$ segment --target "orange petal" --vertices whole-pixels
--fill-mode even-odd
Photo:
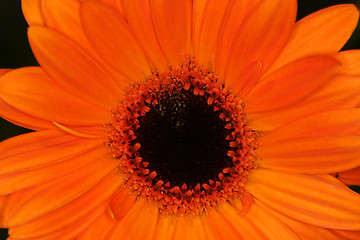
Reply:
[[[82,228],[85,228],[90,225],[85,223],[84,219],[89,215],[93,215],[101,209],[102,215],[106,214],[110,217],[109,213],[106,210],[107,202],[109,198],[121,184],[124,178],[117,172],[112,172],[91,188],[75,199],[68,202],[63,206],[49,214],[35,220],[13,228],[12,231],[12,236],[15,238],[32,238],[60,231],[64,234],[66,228],[70,228],[75,224],[84,222]],[[80,231],[78,228],[78,234]]]
[[[360,240],[360,231],[354,231],[338,230],[333,230],[334,233],[341,237],[343,238],[341,239],[343,239]]]
[[[278,141],[283,141],[289,139],[312,136],[319,136],[339,134],[354,135],[359,135],[360,125],[359,127],[360,111],[359,107],[352,109],[347,109],[333,110],[320,113],[305,117],[279,128],[270,132],[263,136],[262,136],[260,140],[261,144],[271,144]]]
[[[112,198],[110,202],[110,210],[112,215],[115,219],[120,220],[126,215],[133,206],[135,202],[135,200],[134,196],[130,194],[130,190],[126,188],[121,188]]]
[[[207,215],[203,215],[202,217],[203,223],[204,225],[208,225],[215,239],[244,239],[243,237],[233,225],[233,224],[229,222],[221,212],[214,209],[209,209]]]
[[[44,16],[44,20],[47,27],[58,30],[63,33],[74,41],[75,41],[85,49],[90,52],[94,51],[91,45],[86,36],[82,27],[79,12],[81,3],[77,0],[42,0],[42,12]]]
[[[347,188],[332,184],[322,179],[310,176],[293,173],[279,172],[270,170],[256,169],[249,175],[247,188],[254,197],[268,206],[285,215],[300,221],[321,227],[348,230],[360,230],[360,225],[359,217],[360,211],[360,195]]]
[[[25,128],[37,130],[48,129],[55,129],[56,127],[51,123],[49,121],[43,120],[34,116],[32,116],[21,111],[20,111],[6,103],[5,101],[0,98],[0,116],[8,121]]]
[[[225,21],[227,18],[227,14],[232,3],[231,1],[216,0],[212,1],[198,0],[193,1],[193,47],[194,55],[197,61],[201,64],[205,66],[211,66],[211,64],[214,64],[216,49]],[[242,1],[236,1],[239,2],[244,2]]]
[[[220,31],[218,36],[211,35],[217,38],[216,55],[214,63],[216,72],[218,74],[221,81],[225,81],[225,78],[227,67],[229,57],[234,49],[232,45],[238,43],[234,40],[237,36],[239,29],[243,26],[244,20],[256,11],[259,6],[263,1],[261,0],[242,0],[240,1],[231,1],[230,0],[231,4],[227,10],[226,15],[223,17],[222,28]],[[220,21],[220,19],[215,19],[210,15],[204,17],[209,17],[209,21],[214,20],[211,24],[216,24],[215,21]],[[210,5],[209,1],[201,1],[207,3],[203,5]],[[207,44],[206,38],[201,44]],[[209,34],[213,31],[209,25],[210,29]],[[194,20],[198,16],[194,14]],[[232,83],[235,84],[240,81],[236,81]],[[196,44],[195,39],[193,44]],[[227,2],[226,0],[221,2]],[[195,45],[194,48],[195,51]]]
[[[348,185],[356,185],[360,186],[360,167],[358,167],[347,171],[339,172],[338,175],[338,179]]]
[[[72,224],[61,229],[51,233],[44,233],[46,235],[38,236],[35,238],[31,237],[34,236],[30,234],[31,238],[22,238],[19,239],[43,240],[51,240],[55,239],[58,240],[62,240],[77,239],[78,236],[104,212],[104,207],[102,207],[98,208],[92,209],[91,213],[83,216],[82,218],[72,223]],[[18,230],[20,234],[21,235],[22,230],[19,231],[20,228],[24,225],[21,225],[17,227],[11,227],[9,230],[9,234],[12,235],[17,235]],[[35,235],[44,234],[39,232],[40,233],[35,233]],[[51,223],[55,226],[57,224]],[[15,239],[18,240],[19,238]],[[46,232],[46,228],[45,231]]]
[[[216,63],[217,67],[219,62],[225,61],[227,66],[225,81],[231,83],[242,80],[239,77],[250,63],[260,61],[263,63],[263,71],[269,68],[288,40],[294,26],[297,9],[297,1],[293,0],[290,1],[285,4],[280,0],[273,0],[271,1],[264,1],[253,13],[246,17],[246,19],[237,33],[233,42],[229,43],[232,47],[232,51],[229,55],[217,58]]]
[[[6,73],[12,70],[13,69],[0,69],[0,77]]]
[[[191,40],[192,18],[192,0],[176,0],[172,1],[152,0],[151,5],[156,33],[161,47],[170,64],[174,65],[178,65],[183,58],[191,53]]]
[[[3,100],[0,97],[0,116],[8,121],[25,128],[34,129],[49,129],[56,128],[50,122],[43,120],[39,119],[39,118],[26,114],[14,108],[8,104]],[[9,72],[13,69],[0,69],[0,77],[4,75],[4,74]]]
[[[311,225],[295,220],[277,212],[272,209],[267,207],[260,202],[256,202],[260,205],[264,208],[265,208],[275,217],[286,225],[299,236],[300,239],[305,240],[317,240],[321,239],[332,240],[343,240],[345,239],[339,237],[333,233],[328,229]]]
[[[339,53],[335,55],[336,58],[339,62],[340,60],[341,66],[340,73],[346,74],[349,75],[360,75],[360,50],[349,50],[347,51],[339,52]]]
[[[347,187],[347,185],[342,182],[338,179],[337,178],[330,174],[322,174],[320,175],[313,175],[313,176],[323,180],[329,183],[333,183],[331,184],[337,185],[341,187]]]
[[[166,214],[159,217],[159,221],[157,225],[156,232],[156,240],[167,240],[172,239],[174,233],[176,222],[176,216]]]
[[[93,162],[104,156],[107,150],[107,149],[101,146],[94,149],[84,153],[78,156],[74,156],[63,158],[65,159],[58,160],[51,164],[41,167],[36,168],[14,173],[0,175],[0,195],[6,193],[10,193],[14,192],[45,183],[56,179],[60,177],[89,165]]]
[[[168,66],[168,62],[163,53],[159,44],[155,31],[152,18],[151,11],[150,1],[130,0],[120,0],[124,13],[124,17],[127,21],[131,30],[153,67],[160,71],[165,71]]]
[[[255,227],[259,229],[265,237],[265,239],[298,239],[298,237],[295,233],[276,217],[272,215],[267,207],[257,201],[255,201],[250,211],[245,215],[249,222],[253,223]]]
[[[29,239],[34,240],[32,239],[41,240],[51,240],[55,239],[58,240],[62,240],[77,239],[78,236],[92,223],[104,212],[104,208],[96,208],[92,210],[91,214],[89,214],[78,221],[77,222],[73,222],[71,225],[61,229],[62,230],[54,232],[41,236],[39,236],[35,238],[20,238],[23,239]],[[9,229],[9,234],[11,235],[15,235],[16,233],[17,227],[13,227]],[[18,240],[18,238],[15,239]]]
[[[106,212],[102,214],[90,225],[89,225],[87,229],[85,229],[83,233],[82,233],[78,236],[78,240],[105,240],[105,237],[110,231],[116,223],[117,221],[112,218],[108,212]]]
[[[249,219],[246,214],[241,214],[240,210],[238,209],[242,209],[242,204],[238,200],[234,200],[231,204],[227,203],[223,204],[220,205],[218,209],[231,226],[236,229],[237,232],[241,235],[243,239],[252,239],[265,240],[267,239],[264,234],[263,234],[261,229],[257,228]],[[252,210],[253,206],[251,206]]]
[[[3,222],[3,210],[7,201],[9,195],[2,195],[4,196],[0,196],[0,228],[5,228],[5,226]]]
[[[174,233],[172,238],[170,239],[177,240],[184,240],[182,239],[191,240],[208,240],[207,235],[206,237],[205,231],[202,225],[201,218],[198,216],[188,217],[190,216],[179,216],[177,219]]]
[[[50,130],[44,131],[30,133],[14,137],[0,143],[0,151],[2,155],[0,158],[0,174],[6,174],[20,172],[28,170],[53,164],[68,159],[69,157],[73,157],[102,145],[104,139],[87,139],[75,137],[71,135],[65,134],[59,131]]]
[[[259,165],[263,167],[279,170],[284,170],[307,174],[321,174],[347,170],[356,167],[360,165],[360,136],[334,135],[330,135],[328,136],[307,136],[299,138],[285,140],[270,144],[261,145],[257,152],[260,158]]]
[[[264,157],[259,163],[262,167],[274,169],[288,170],[303,173],[327,173],[346,170],[356,167],[360,165],[358,147],[360,143],[357,136],[351,136],[359,134],[360,128],[358,123],[360,116],[360,109],[350,109],[346,110],[337,110],[325,112],[307,117],[294,122],[273,131],[261,137],[259,141],[259,154]]]
[[[249,101],[247,105],[248,112],[258,112],[269,111],[289,105],[307,96],[316,90],[332,77],[334,76],[339,67],[339,63],[331,57],[319,55],[320,56],[312,56],[301,59],[291,63],[280,69],[264,79],[252,89],[247,97]]]
[[[111,86],[116,93],[120,96],[122,95],[122,86],[124,81],[118,81],[126,78],[112,69],[113,68],[103,61],[89,41],[85,33],[82,25],[80,16],[79,12],[80,12],[81,1],[77,0],[42,0],[42,12],[44,16],[44,20],[48,28],[54,29],[62,33],[68,37],[75,42],[90,54],[93,59],[95,59],[102,69],[106,72],[110,72],[114,77],[108,78],[108,81],[114,81]]]
[[[3,75],[0,80],[0,96],[5,102],[19,110],[24,112],[29,115],[35,116],[41,119],[59,122],[71,125],[99,125],[108,122],[110,117],[109,110],[104,106],[101,108],[94,106],[72,95],[55,85],[51,79],[43,72],[41,68],[35,67],[30,67],[26,68],[21,68]]]
[[[100,0],[100,1],[109,5],[110,6],[111,6],[117,10],[121,15],[122,16],[124,16],[124,10],[121,3],[121,0]],[[79,1],[83,1],[85,0],[81,0]]]
[[[114,170],[118,164],[113,158],[99,157],[98,160],[93,162],[92,164],[63,176],[55,180],[29,189],[14,193],[9,197],[9,201],[4,210],[4,221],[8,227],[26,223],[29,221],[53,212],[67,204],[72,204],[74,200],[86,194],[104,179],[108,174],[115,175]],[[36,231],[31,227],[25,231],[23,226],[21,229],[21,234],[36,234]],[[113,192],[121,184],[113,186]],[[29,229],[33,229],[35,232],[31,232]]]
[[[153,239],[155,233],[158,217],[159,212],[158,208],[150,204],[145,204],[148,202],[145,200],[137,200],[133,207],[129,212],[123,219],[122,221],[118,223],[113,232],[105,239],[125,239],[129,236],[133,237],[130,239],[134,240]]]
[[[359,11],[355,5],[347,4],[341,4],[343,5],[332,6],[314,13],[302,19],[296,23],[293,34],[285,48],[269,71],[270,72],[294,60],[308,55],[321,54],[328,54],[338,52],[348,40],[353,32],[357,24],[359,16]]]
[[[242,81],[236,81],[230,84],[228,84],[229,88],[233,89],[233,90],[235,94],[239,94],[238,96],[242,98],[245,98],[248,94],[254,87],[260,78],[261,77],[261,73],[262,63],[259,61],[249,64],[248,66],[243,73],[239,78]]]
[[[100,63],[95,60],[93,56],[67,37],[57,31],[42,27],[34,26],[29,28],[28,32],[30,44],[35,55],[40,64],[46,73],[50,75],[54,80],[58,84],[66,90],[95,105],[106,108],[112,107],[118,101],[118,88],[114,87],[115,81],[108,71],[104,71]],[[124,83],[119,81],[121,86]]]
[[[22,10],[26,20],[29,25],[45,25],[43,19],[41,9],[41,1],[43,0],[21,0]]]
[[[150,66],[145,54],[130,31],[129,26],[119,13],[107,5],[98,1],[87,1],[82,3],[80,11],[82,24],[86,34],[92,44],[99,54],[107,63],[129,79],[133,81],[141,81],[151,74]]]
[[[249,120],[253,129],[260,131],[270,131],[275,129],[300,118],[325,111],[340,109],[354,108],[360,103],[360,77],[340,75],[332,79],[316,92],[310,96],[291,105],[278,110],[261,113],[249,113]]]

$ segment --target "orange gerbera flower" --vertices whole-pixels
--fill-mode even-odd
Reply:
[[[0,227],[9,228],[10,239],[216,239],[360,239],[360,196],[335,177],[334,172],[347,183],[359,182],[352,172],[359,173],[360,161],[359,121],[360,117],[360,51],[338,52],[350,36],[357,23],[359,12],[354,5],[338,5],[315,13],[295,23],[297,0],[265,0],[176,0],[172,1],[160,0],[23,0],[23,12],[30,26],[28,34],[32,49],[41,67],[27,67],[11,71],[3,70],[0,80],[0,114],[9,121],[37,131],[9,139],[0,144]]]

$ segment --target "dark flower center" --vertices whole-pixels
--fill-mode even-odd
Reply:
[[[112,121],[105,126],[109,134],[107,145],[112,155],[118,162],[118,169],[125,179],[123,185],[137,198],[146,198],[157,205],[164,212],[176,213],[183,212],[202,213],[207,207],[236,198],[250,200],[244,188],[248,174],[255,166],[255,154],[257,134],[248,125],[242,100],[238,98],[219,81],[216,75],[189,59],[186,63],[182,64],[163,73],[154,73],[145,81],[139,82],[128,88],[126,93],[117,107],[112,110]]]
[[[135,133],[137,140],[141,145],[139,152],[141,157],[149,162],[149,169],[158,173],[157,178],[175,185],[182,185],[184,182],[189,187],[194,187],[198,183],[206,183],[211,179],[215,180],[220,172],[226,167],[231,166],[232,162],[227,153],[230,150],[229,143],[226,139],[227,135],[231,133],[231,130],[225,128],[226,123],[219,118],[219,112],[215,112],[213,107],[208,106],[206,96],[195,96],[192,92],[182,89],[181,91],[171,95],[167,95],[159,100],[157,104],[152,105],[150,111],[144,116],[138,118],[140,127]]]

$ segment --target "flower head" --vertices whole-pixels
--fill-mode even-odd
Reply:
[[[29,24],[29,42],[41,67],[27,67],[10,71],[2,69],[0,81],[0,113],[5,119],[36,131],[4,141],[0,145],[0,227],[8,227],[11,239],[353,239],[360,235],[360,196],[345,185],[359,183],[359,148],[360,54],[358,50],[339,52],[355,28],[360,13],[354,5],[340,5],[321,10],[295,23],[297,1],[291,0],[285,4],[279,0],[208,1],[204,0],[140,0],[23,0],[23,12]]]

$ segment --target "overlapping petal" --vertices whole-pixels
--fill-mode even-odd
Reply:
[[[261,202],[275,210],[287,216],[306,223],[321,227],[348,230],[360,230],[360,222],[358,217],[360,213],[360,195],[347,188],[324,180],[313,176],[304,175],[288,172],[275,171],[262,169],[258,169],[252,172],[248,180],[247,188],[253,196]]]
[[[138,200],[126,215],[122,221],[118,221],[118,224],[114,226],[113,231],[105,238],[113,240],[118,239],[125,239],[129,236],[131,236],[133,240],[152,239],[154,236],[158,219],[159,212],[158,208],[150,204],[146,204],[146,200]],[[136,225],[136,227],[133,226]]]
[[[335,234],[329,229],[324,228],[315,226],[310,224],[303,223],[303,222],[295,220],[269,208],[262,204],[262,206],[267,208],[268,211],[275,217],[286,225],[296,233],[300,239],[305,240],[316,240],[320,239],[335,240],[344,240],[344,239]]]
[[[56,179],[91,164],[98,159],[103,157],[105,153],[105,149],[101,146],[89,151],[69,157],[63,157],[58,160],[54,160],[54,162],[47,165],[30,169],[23,171],[16,172],[5,174],[0,174],[0,182],[1,186],[0,194],[9,193],[15,192],[21,190],[48,182]],[[38,150],[37,154],[41,154]],[[25,157],[22,153],[21,157]],[[51,159],[48,155],[47,157]]]
[[[109,206],[109,210],[112,215],[114,219],[121,220],[128,213],[135,203],[135,197],[130,194],[129,189],[125,188],[121,188],[115,193],[110,202]]]
[[[88,226],[85,231],[82,232],[78,237],[79,240],[105,240],[106,234],[107,236],[113,227],[117,222],[112,218],[108,212],[105,212],[98,216],[97,219]]]
[[[224,81],[225,79],[227,67],[227,63],[231,54],[233,50],[232,43],[236,43],[235,40],[238,34],[238,32],[244,23],[245,20],[249,15],[254,13],[263,1],[259,0],[246,0],[242,1],[232,1],[225,16],[223,16],[223,25],[220,30],[220,34],[216,35],[209,35],[209,37],[214,37],[217,39],[216,54],[214,62],[215,66],[214,67],[221,80]],[[208,41],[208,39],[204,39],[204,41],[200,43],[206,46],[214,41],[213,39]],[[215,17],[211,16],[203,16],[211,19],[215,19]],[[210,26],[206,26],[211,29],[210,33],[214,31]],[[194,40],[194,50],[196,54],[195,47],[196,43]],[[236,81],[232,83],[234,84],[240,81]],[[194,23],[196,19],[194,15]],[[211,24],[214,22],[210,21],[209,23]],[[207,50],[211,50],[208,46]],[[239,79],[245,80],[246,79],[238,78]],[[220,21],[220,19],[216,19],[216,20]]]
[[[67,228],[78,227],[77,231],[65,231],[78,234],[90,224],[84,220],[92,216],[92,222],[99,217],[98,211],[102,212],[101,216],[106,214],[111,217],[106,208],[108,204],[106,204],[110,197],[123,181],[123,177],[115,172],[111,172],[90,189],[77,198],[69,200],[65,205],[50,213],[42,217],[12,229],[12,236],[20,238],[31,238],[45,236],[49,234],[55,234],[62,233],[62,229]],[[60,239],[66,239],[65,237]]]
[[[202,65],[211,67],[211,64],[214,64],[216,50],[218,42],[221,37],[224,26],[228,16],[228,12],[230,8],[230,6],[234,4],[230,1],[215,0],[213,1],[195,0],[193,3],[193,24],[192,41],[194,57],[199,61]],[[242,12],[237,12],[239,19]],[[239,2],[245,2],[243,1],[236,1]],[[237,20],[241,21],[240,19]]]
[[[145,1],[121,0],[121,5],[124,12],[123,13],[124,17],[127,21],[131,30],[142,49],[146,55],[150,62],[153,67],[160,71],[166,70],[168,66],[168,62],[161,48],[158,40],[156,34],[152,16],[151,7],[151,1],[147,0]]]
[[[153,14],[154,24],[157,36],[158,39],[163,52],[171,65],[177,65],[187,56],[191,54],[192,18],[192,0],[176,0],[172,1],[152,0],[151,3],[151,9]]]
[[[63,90],[52,81],[41,68],[35,67],[29,67],[27,68],[21,68],[10,72],[2,76],[0,80],[0,96],[6,104],[2,104],[6,108],[12,107],[16,109],[8,114],[20,122],[25,122],[18,117],[30,115],[26,120],[39,119],[38,125],[48,128],[48,124],[43,121],[54,122],[52,121],[73,125],[99,125],[107,121],[111,117],[107,108],[94,105],[79,98]],[[24,114],[19,113],[18,111],[24,112]]]
[[[49,165],[64,161],[71,157],[78,156],[95,148],[102,145],[103,139],[84,139],[63,133],[59,131],[50,130],[48,131],[43,131],[30,133],[22,135],[3,141],[0,145],[0,150],[2,153],[0,160],[0,174],[9,174],[21,172],[41,167],[49,166]]]
[[[4,223],[8,226],[14,226],[26,223],[32,220],[50,213],[58,209],[83,195],[87,196],[90,190],[105,178],[109,174],[114,175],[113,170],[116,168],[117,162],[110,158],[102,156],[91,164],[47,183],[14,193],[9,198],[9,202],[4,210]],[[20,228],[23,234],[30,234],[30,232],[24,228]],[[33,211],[33,209],[37,209],[37,211]]]
[[[285,45],[292,32],[295,21],[297,6],[297,1],[293,0],[290,1],[286,4],[279,0],[275,0],[273,1],[263,1],[261,4],[253,13],[246,17],[245,21],[237,32],[233,42],[230,42],[231,47],[231,52],[225,53],[225,57],[217,57],[216,62],[216,66],[225,66],[226,70],[225,81],[231,83],[237,81],[241,81],[239,77],[249,64],[255,61],[262,61],[262,71],[267,70]],[[218,69],[221,77],[224,70]]]
[[[360,167],[356,167],[358,168],[350,169],[350,170],[337,173],[338,177],[338,179],[345,183],[345,184],[350,185],[356,185],[360,186]]]
[[[270,131],[301,118],[326,111],[338,109],[349,109],[357,107],[360,101],[360,77],[344,75],[337,75],[317,91],[311,95],[300,100],[295,103],[283,108],[273,111],[258,113],[249,113],[249,119],[253,128],[254,129],[260,131]]]
[[[339,63],[331,57],[321,56],[311,56],[295,61],[280,69],[264,79],[251,90],[247,97],[249,101],[247,105],[247,109],[249,113],[258,112],[265,112],[284,107],[304,98],[317,90],[336,73],[339,67]]]
[[[61,87],[84,100],[98,106],[108,108],[114,105],[121,95],[121,88],[124,84],[124,79],[119,79],[115,80],[110,72],[104,70],[99,62],[88,52],[64,35],[54,30],[43,27],[34,26],[29,28],[28,32],[30,44],[35,55],[40,64],[46,73]]]
[[[93,54],[94,50],[91,45],[86,36],[82,27],[79,12],[81,3],[77,0],[41,0],[41,8],[46,27],[57,30],[65,35],[74,41],[75,41],[85,49]]]
[[[180,240],[184,239],[195,240],[207,240],[210,238],[207,238],[206,234],[203,227],[202,226],[201,218],[198,216],[189,217],[185,216],[181,216],[177,218],[175,229],[172,238],[174,240]]]
[[[173,235],[175,228],[176,220],[176,216],[170,215],[165,215],[160,217],[157,225],[156,234],[156,238],[159,240],[164,240],[171,239]]]
[[[74,223],[61,229],[61,231],[58,231],[46,234],[41,236],[38,236],[34,239],[41,240],[50,240],[54,239],[61,240],[65,240],[77,238],[80,233],[82,232],[93,222],[103,213],[104,209],[100,207],[99,208],[95,208],[91,213],[92,214],[88,214],[82,218],[77,222],[72,222]],[[17,234],[12,230],[16,230],[16,227],[9,229],[9,234],[12,235]],[[35,238],[30,238],[24,237],[26,238],[19,238],[22,239],[33,239]]]
[[[360,50],[350,50],[346,51],[340,52],[336,54],[336,58],[340,61],[341,65],[340,73],[350,75],[355,75],[360,76]]]
[[[216,239],[243,239],[241,233],[239,233],[237,229],[231,224],[230,224],[222,214],[214,209],[209,209],[208,214],[202,216],[203,220],[203,225],[205,225],[205,230],[208,230],[209,234],[213,235],[215,240]]]
[[[355,5],[349,4],[343,4],[330,7],[316,12],[304,18],[297,22],[291,37],[285,48],[275,62],[270,71],[274,70],[294,60],[308,55],[321,54],[332,54],[339,51],[348,40],[356,27],[359,17],[359,11]]]
[[[244,239],[298,239],[295,233],[284,224],[271,214],[270,214],[268,209],[257,202],[254,203],[246,214],[241,214],[240,209],[242,209],[242,203],[238,200],[234,200],[231,204],[227,203],[223,204],[219,207],[219,210],[228,221],[241,235],[243,240]],[[273,231],[273,229],[280,229],[277,231]]]
[[[83,27],[88,38],[102,58],[112,67],[132,81],[141,81],[151,74],[150,65],[144,53],[131,32],[128,25],[119,13],[105,4],[95,0],[93,1],[87,1],[81,4],[80,14]]]
[[[268,168],[310,174],[314,174],[329,173],[348,170],[360,165],[360,139],[359,135],[360,127],[359,125],[360,109],[355,109],[330,111],[314,115],[301,119],[271,132],[260,139],[259,144],[263,147],[259,148],[258,155],[263,159],[259,162],[260,166]]]
[[[26,20],[29,25],[44,25],[44,23],[41,10],[41,1],[43,0],[21,0],[22,10]]]

